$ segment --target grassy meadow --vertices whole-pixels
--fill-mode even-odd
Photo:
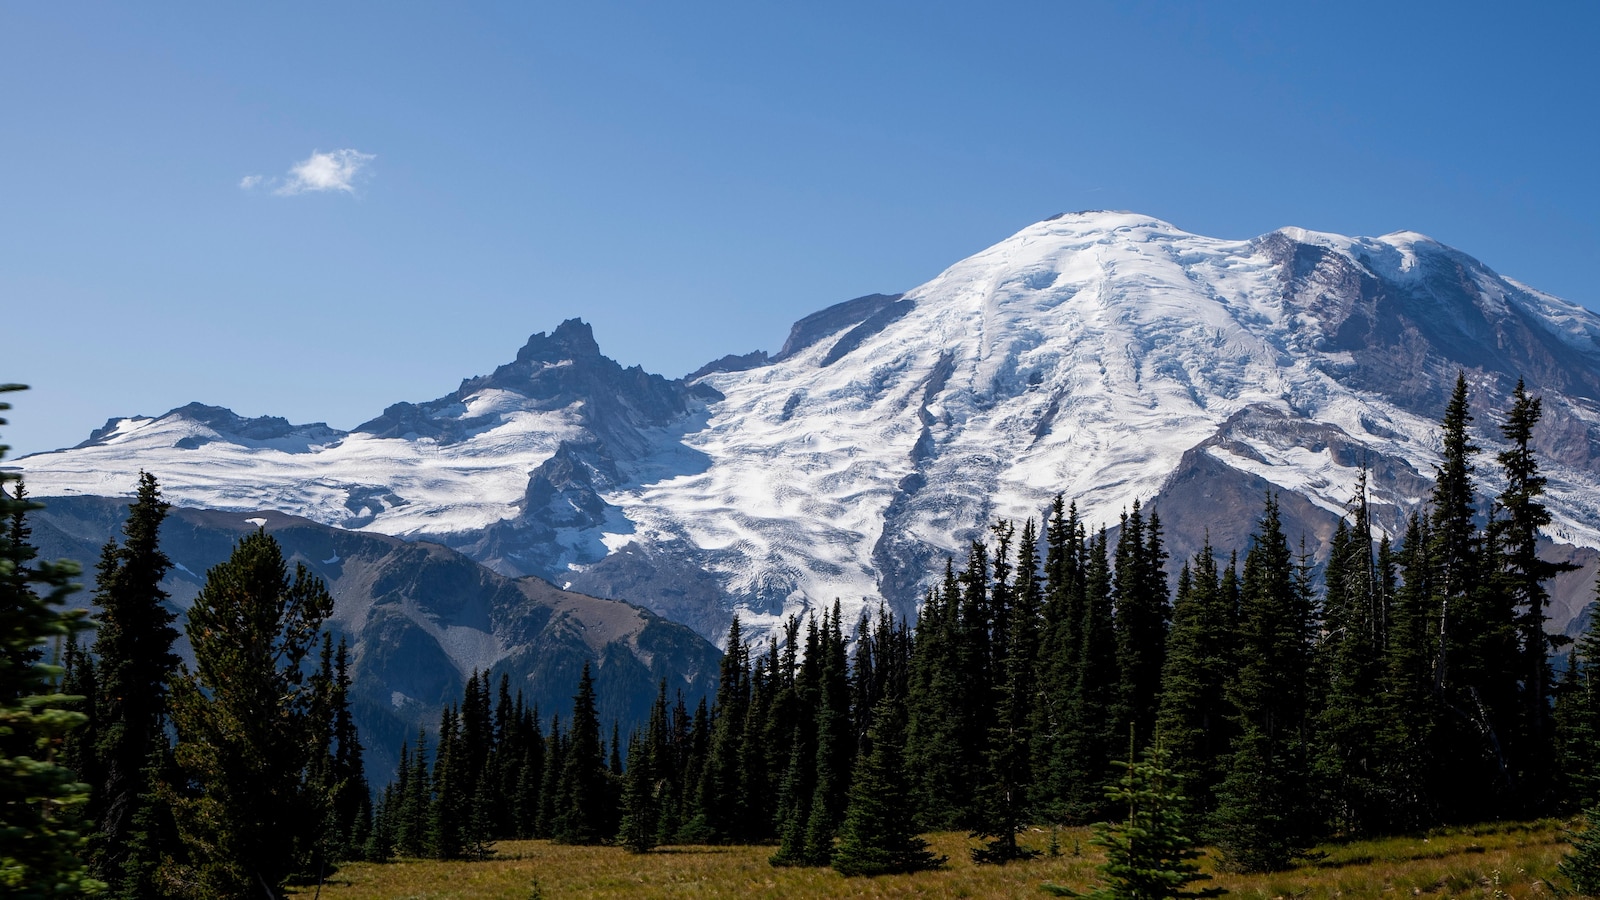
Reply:
[[[1001,867],[973,865],[967,852],[978,843],[960,832],[930,835],[935,850],[951,858],[945,870],[901,876],[847,879],[828,869],[781,869],[766,863],[771,847],[667,847],[637,857],[615,847],[572,847],[537,841],[500,843],[494,858],[475,862],[402,861],[384,865],[352,864],[334,875],[320,890],[326,900],[484,900],[652,898],[1040,898],[1044,881],[1085,889],[1093,885],[1100,852],[1089,844],[1089,829],[1068,829],[1057,834],[1061,854]],[[1566,850],[1561,823],[1546,821],[1437,830],[1421,836],[1323,845],[1318,863],[1266,876],[1216,873],[1213,883],[1247,900],[1430,897],[1530,898],[1555,896],[1556,867]],[[1048,831],[1026,834],[1025,843],[1045,851],[1051,839]],[[317,886],[308,886],[296,895],[307,900],[317,895]],[[1209,857],[1201,862],[1206,871],[1214,871]]]

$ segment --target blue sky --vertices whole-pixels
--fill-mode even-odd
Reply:
[[[858,294],[904,290],[1034,221],[1064,210],[1116,207],[1156,215],[1194,233],[1244,239],[1287,224],[1354,235],[1421,230],[1539,288],[1599,308],[1600,161],[1600,6],[1593,4],[1028,3],[384,4],[3,4],[0,17],[0,380],[30,383],[1,435],[19,454],[76,443],[111,416],[160,413],[193,400],[350,428],[394,401],[431,399],[511,358],[527,336],[579,315],[618,361],[675,377],[725,353],[779,347],[793,319]]]

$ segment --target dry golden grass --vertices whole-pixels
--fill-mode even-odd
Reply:
[[[1038,886],[1045,881],[1086,888],[1094,882],[1100,854],[1088,844],[1088,829],[1070,829],[1059,834],[1062,855],[999,867],[973,865],[967,853],[977,842],[958,832],[931,835],[935,851],[951,857],[947,869],[902,876],[846,879],[829,869],[777,869],[766,863],[771,847],[669,847],[637,857],[615,847],[569,847],[537,841],[501,843],[494,858],[479,862],[402,861],[385,865],[352,864],[321,889],[326,900],[527,900],[535,883],[546,900],[621,898],[983,898],[1044,897]],[[1315,865],[1269,875],[1217,874],[1213,883],[1246,900],[1354,900],[1358,898],[1552,898],[1556,866],[1565,850],[1558,822],[1541,822],[1444,830],[1426,836],[1326,845],[1326,858]],[[1048,832],[1032,832],[1026,842],[1042,850],[1049,842]],[[298,893],[307,900],[316,893],[313,886]]]

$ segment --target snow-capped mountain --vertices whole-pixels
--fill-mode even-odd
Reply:
[[[1412,232],[1360,239],[1287,228],[1245,242],[1201,237],[1137,214],[1089,211],[1039,222],[901,295],[868,295],[802,319],[780,352],[730,356],[675,382],[603,358],[587,326],[574,320],[532,338],[514,362],[430,404],[399,404],[349,433],[189,406],[160,417],[114,420],[77,448],[20,459],[34,494],[125,494],[140,467],[156,473],[173,500],[209,508],[276,508],[336,526],[441,541],[507,574],[538,574],[575,590],[639,602],[715,637],[735,609],[759,632],[791,613],[840,600],[847,610],[884,600],[909,613],[947,553],[958,557],[993,517],[1034,517],[1061,491],[1095,523],[1111,523],[1137,499],[1161,510],[1175,560],[1194,550],[1207,527],[1217,547],[1240,546],[1268,486],[1284,491],[1286,513],[1315,543],[1352,499],[1361,468],[1371,469],[1382,522],[1391,528],[1426,495],[1437,454],[1437,420],[1458,369],[1467,372],[1480,444],[1495,449],[1499,411],[1519,376],[1546,403],[1538,438],[1555,518],[1548,537],[1567,547],[1600,547],[1600,316],[1500,276],[1470,257]],[[1483,485],[1496,489],[1492,451],[1479,458]]]

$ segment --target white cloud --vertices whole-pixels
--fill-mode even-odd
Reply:
[[[307,159],[296,164],[290,169],[288,176],[279,183],[274,192],[279,195],[293,195],[308,192],[340,191],[354,194],[356,180],[368,162],[376,158],[374,154],[362,153],[353,149],[341,149],[329,152],[314,151]]]
[[[252,190],[262,184],[264,180],[263,176],[259,175],[247,175],[241,179],[238,185],[240,189],[248,191]]]

